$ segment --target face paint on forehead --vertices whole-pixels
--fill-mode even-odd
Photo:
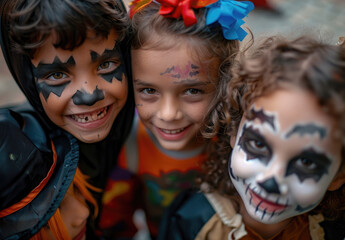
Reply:
[[[312,178],[317,183],[324,174],[328,174],[332,161],[325,155],[321,153],[316,152],[312,147],[303,151],[298,155],[291,159],[288,164],[285,176],[287,177],[293,174],[295,174],[298,178],[301,183],[306,179]]]
[[[297,134],[302,137],[302,136],[307,135],[313,135],[316,133],[318,133],[320,137],[320,139],[324,139],[326,137],[327,133],[327,129],[324,128],[313,123],[310,123],[306,124],[298,124],[293,127],[286,135],[286,138],[290,138],[292,135]]]
[[[127,76],[123,57],[120,50],[119,43],[116,41],[115,47],[111,50],[106,49],[101,55],[94,51],[90,51],[91,60],[94,62],[104,59],[106,62],[107,60],[111,61],[111,59],[115,57],[119,59],[120,59],[120,65],[112,71],[107,73],[101,74],[100,75],[103,79],[110,83],[112,83],[113,78],[121,82],[122,80],[123,75],[124,73],[126,77]]]
[[[96,102],[104,99],[104,93],[101,89],[100,91],[96,85],[96,88],[91,95],[84,90],[80,90],[82,91],[77,90],[77,92],[72,96],[73,102],[76,105],[84,105],[91,106],[95,104]]]
[[[161,76],[166,75],[172,78],[183,79],[189,79],[189,77],[193,77],[199,74],[200,72],[200,67],[190,62],[188,62],[188,64],[183,68],[182,68],[179,66],[173,66],[169,68],[168,68],[164,71],[166,72],[160,73]]]
[[[56,96],[60,97],[62,93],[65,88],[71,81],[64,82],[63,84],[57,85],[50,85],[44,82],[38,82],[39,78],[40,79],[46,78],[50,74],[56,72],[68,72],[69,67],[75,66],[75,61],[73,57],[71,56],[64,64],[56,55],[53,62],[49,64],[43,63],[40,62],[36,68],[33,64],[32,66],[33,74],[35,78],[36,87],[39,93],[43,93],[42,94],[46,101],[51,93],[54,93]]]
[[[266,123],[270,125],[274,131],[275,129],[276,131],[275,124],[275,118],[274,116],[270,116],[263,110],[262,109],[258,110],[256,110],[253,106],[250,110],[250,116],[247,116],[247,119],[251,121],[255,121],[257,118],[262,124]]]

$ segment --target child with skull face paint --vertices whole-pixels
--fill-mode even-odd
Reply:
[[[105,195],[100,225],[104,234],[111,237],[118,236],[133,236],[136,230],[132,223],[132,216],[135,208],[144,208],[151,237],[156,237],[163,212],[177,194],[183,189],[197,185],[195,179],[200,175],[201,164],[205,159],[206,143],[200,133],[206,115],[217,101],[217,89],[225,89],[228,78],[219,81],[220,75],[227,71],[232,64],[239,48],[239,43],[247,34],[240,26],[244,23],[242,19],[254,8],[251,2],[239,2],[228,0],[191,1],[186,4],[182,1],[177,1],[172,5],[166,0],[152,1],[135,0],[131,4],[130,13],[134,34],[131,44],[133,83],[138,116],[119,159],[119,167],[115,169],[109,180]],[[123,223],[133,227],[128,232],[116,230],[125,230]],[[188,10],[182,13],[180,7],[183,3]],[[134,183],[137,177],[142,185]]]
[[[115,165],[122,145],[129,132],[134,112],[134,102],[129,61],[129,49],[127,45],[129,34],[129,18],[121,1],[113,0],[77,0],[73,1],[63,0],[54,1],[34,0],[1,0],[1,34],[0,40],[3,53],[11,73],[31,105],[26,112],[34,116],[38,123],[45,131],[48,137],[58,134],[65,135],[73,135],[77,140],[74,144],[78,146],[79,160],[78,166],[83,174],[87,175],[89,184],[100,189],[104,189],[109,172]],[[93,192],[94,197],[100,205],[102,192]],[[60,155],[67,152],[58,151]]]
[[[328,45],[314,40],[308,37],[301,37],[291,41],[277,37],[267,39],[248,56],[243,56],[231,71],[233,77],[228,85],[227,93],[217,106],[224,111],[210,113],[219,119],[213,123],[216,129],[224,129],[219,132],[214,132],[218,137],[209,158],[205,163],[206,172],[205,181],[201,186],[203,193],[190,191],[180,195],[170,207],[162,233],[164,239],[212,239],[343,239],[345,235],[344,229],[345,215],[343,200],[345,196],[345,66],[345,49],[339,46]],[[196,214],[196,209],[204,209]]]

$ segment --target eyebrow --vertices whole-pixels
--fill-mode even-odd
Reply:
[[[271,126],[274,131],[275,129],[274,118],[276,117],[272,116],[268,116],[262,109],[258,110],[258,111],[253,108],[249,111],[251,112],[251,116],[247,116],[247,119],[251,121],[255,121],[253,120],[258,119],[262,124],[267,123]]]
[[[39,62],[39,63],[36,68],[33,64],[33,73],[36,78],[40,78],[44,77],[47,73],[57,71],[63,71],[68,72],[68,68],[69,68],[76,65],[75,61],[73,57],[74,56],[70,56],[66,62],[63,62],[56,56],[53,61],[52,63],[47,63]]]
[[[120,55],[119,51],[116,46],[111,50],[107,49],[101,54],[99,54],[96,52],[91,50],[90,53],[91,58],[92,62],[95,62],[99,60],[100,59],[108,59],[114,57],[120,57]]]
[[[299,134],[299,136],[302,136],[307,134],[312,135],[316,133],[318,133],[321,139],[325,138],[327,130],[323,127],[317,126],[318,125],[311,123],[307,123],[309,124],[298,124],[294,126],[292,130],[291,130],[286,134],[286,138],[288,138],[295,134]]]

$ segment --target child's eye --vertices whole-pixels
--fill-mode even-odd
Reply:
[[[187,89],[186,92],[187,95],[194,95],[203,93],[203,91],[199,89],[193,88],[189,88],[191,89]]]
[[[151,95],[156,93],[156,90],[152,88],[146,88],[142,89],[139,91],[145,94]]]
[[[55,81],[67,78],[67,75],[65,73],[61,72],[55,72],[47,76],[47,79]]]
[[[310,171],[312,171],[316,169],[317,167],[318,166],[314,163],[315,162],[311,160],[306,158],[301,158],[297,159],[295,164],[297,168],[304,169]]]
[[[247,143],[248,150],[249,150],[258,154],[268,155],[269,154],[269,150],[267,146],[262,142],[258,140],[249,140]]]
[[[110,61],[106,61],[104,62],[99,65],[97,70],[101,72],[102,73],[107,72],[107,73],[114,70],[114,68],[115,70],[118,64],[114,63],[116,62]]]

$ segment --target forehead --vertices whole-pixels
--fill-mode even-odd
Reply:
[[[256,99],[251,107],[257,110],[262,110],[270,116],[269,120],[274,121],[274,125],[279,128],[280,131],[285,131],[297,124],[301,124],[314,123],[318,125],[322,125],[328,127],[334,126],[334,120],[328,115],[323,111],[322,106],[319,105],[316,96],[309,92],[296,87],[290,87],[292,88],[279,89],[268,95],[260,98]]]
[[[94,32],[88,30],[87,37],[82,45],[72,50],[72,51],[59,48],[55,48],[54,45],[56,38],[54,32],[49,36],[47,40],[41,48],[37,49],[31,62],[36,66],[40,63],[49,63],[53,62],[56,56],[63,62],[66,62],[72,55],[78,65],[78,59],[81,60],[90,59],[90,52],[92,51],[102,55],[105,49],[114,49],[118,35],[113,28],[110,32],[107,38],[104,38],[100,36],[96,36]]]

